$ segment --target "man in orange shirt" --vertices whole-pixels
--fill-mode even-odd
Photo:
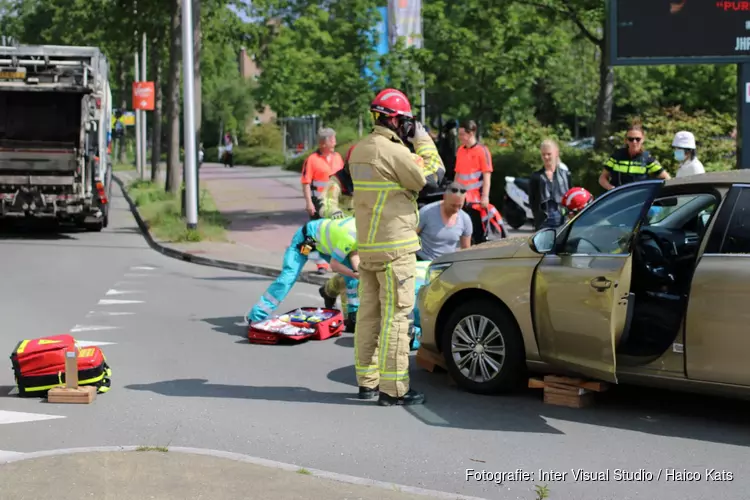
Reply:
[[[301,182],[306,205],[305,209],[309,215],[311,220],[319,219],[324,197],[324,193],[330,177],[343,168],[344,162],[340,154],[334,150],[336,143],[336,132],[330,128],[321,128],[318,132],[318,149],[309,155],[305,161],[302,168]],[[328,270],[328,263],[319,257],[316,252],[314,257],[319,272],[324,272]]]
[[[493,169],[491,153],[485,145],[479,143],[476,137],[477,125],[472,119],[461,124],[458,131],[458,137],[461,144],[456,153],[455,180],[466,189],[466,205],[465,210],[471,217],[474,230],[473,243],[480,243],[486,240],[489,234],[498,233],[503,237],[505,233],[502,224],[502,219],[496,208],[489,203],[489,196]]]

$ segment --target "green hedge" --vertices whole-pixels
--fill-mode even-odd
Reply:
[[[283,153],[275,149],[271,149],[266,147],[242,147],[236,146],[233,148],[234,156],[234,164],[238,165],[258,167],[277,166],[284,165],[284,157]],[[218,155],[218,148],[214,147],[210,147],[205,150],[204,161],[212,163],[216,162],[220,162]]]

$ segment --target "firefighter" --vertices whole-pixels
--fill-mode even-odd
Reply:
[[[357,285],[359,260],[357,252],[356,226],[352,217],[338,220],[328,219],[317,219],[308,222],[298,229],[284,255],[282,271],[247,315],[247,319],[250,323],[267,319],[286,297],[298,278],[311,253],[316,251],[330,264],[334,271],[345,276],[347,288],[356,291]],[[356,293],[348,299],[350,310],[356,308],[357,298]]]
[[[421,248],[417,233],[418,215],[416,202],[418,194],[426,184],[426,165],[443,165],[434,143],[420,123],[415,123],[408,98],[396,89],[385,89],[376,96],[371,105],[374,127],[373,132],[360,141],[349,156],[349,165],[354,187],[353,199],[360,261],[359,274],[360,279],[359,290],[360,304],[355,331],[355,363],[360,399],[371,399],[379,395],[378,403],[383,406],[423,404],[425,396],[409,387],[410,317],[414,309],[416,277],[416,251]],[[421,167],[404,142],[411,142],[424,161]]]

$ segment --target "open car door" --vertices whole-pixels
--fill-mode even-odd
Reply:
[[[633,306],[630,289],[632,263],[631,248],[634,233],[662,185],[662,181],[650,181],[623,187],[605,195],[590,206],[562,230],[556,241],[554,250],[544,256],[536,268],[533,289],[533,312],[536,340],[542,360],[590,377],[616,383],[616,346],[620,338],[627,330]]]

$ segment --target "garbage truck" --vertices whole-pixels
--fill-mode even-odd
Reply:
[[[112,170],[109,149],[112,101],[109,79],[109,63],[98,47],[33,45],[0,46],[0,219],[21,218],[46,218],[91,231],[100,231],[108,225]]]

